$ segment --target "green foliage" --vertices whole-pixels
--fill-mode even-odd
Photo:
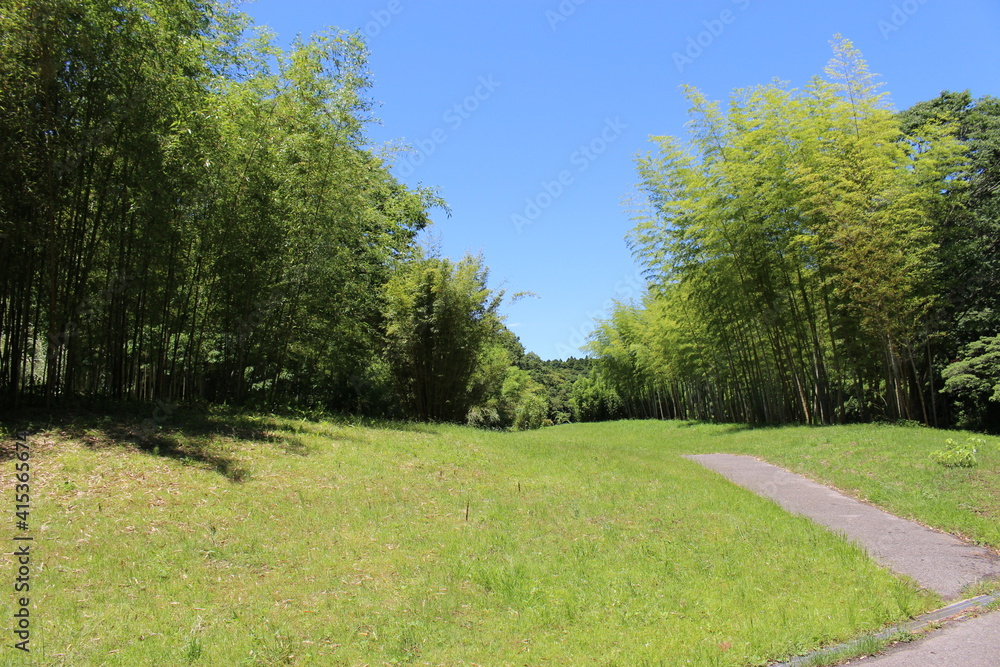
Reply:
[[[549,403],[547,394],[544,387],[533,379],[529,373],[516,367],[509,367],[501,392],[501,399],[513,430],[523,430],[536,429],[541,427],[549,412]]]
[[[505,369],[503,380],[498,386],[494,394],[480,405],[473,408],[469,415],[468,423],[474,426],[498,429],[524,430],[540,428],[548,413],[548,402],[544,387],[533,380],[530,374],[514,366],[510,366]]]
[[[934,138],[942,133],[960,142],[964,150],[964,162],[945,184],[945,196],[933,212],[936,241],[939,245],[939,305],[930,322],[933,343],[933,372],[942,372],[945,380],[945,392],[952,397],[950,420],[962,427],[1000,431],[1000,408],[989,400],[991,389],[983,384],[994,373],[993,362],[983,357],[984,347],[989,348],[1000,327],[1000,246],[994,241],[1000,234],[1000,99],[988,96],[975,99],[967,92],[944,92],[937,98],[916,104],[899,115],[906,140],[919,151],[939,141]]]
[[[546,387],[534,379],[533,375],[515,364],[524,361],[526,355],[516,336],[504,326],[498,311],[504,297],[503,291],[494,293],[487,286],[488,271],[481,258],[469,256],[457,263],[439,257],[413,262],[398,273],[386,286],[387,358],[396,385],[397,395],[408,415],[420,420],[463,422],[482,428],[523,430],[540,428],[550,412],[550,400]],[[536,354],[528,364],[543,366]]]
[[[549,413],[549,404],[548,395],[544,386],[534,380],[531,374],[515,366],[508,366],[502,369],[497,363],[494,374],[498,376],[492,385],[493,389],[485,400],[470,409],[467,421],[469,425],[482,428],[524,430],[540,428]]]
[[[975,468],[978,464],[976,456],[978,448],[987,444],[983,438],[969,437],[966,443],[960,443],[950,437],[945,440],[945,449],[932,451],[929,456],[934,461],[945,467]]]
[[[992,241],[1000,231],[1000,99],[988,96],[974,100],[968,91],[958,93],[945,91],[935,99],[918,103],[900,114],[900,121],[908,141],[922,149],[934,141],[934,133],[944,132],[962,143],[966,158],[963,168],[948,182],[948,197],[944,206],[935,212],[940,242],[943,248],[941,273],[946,300],[943,316],[955,321],[957,347],[994,332],[1000,322],[1000,248]]]
[[[488,272],[480,257],[467,256],[457,264],[442,258],[430,258],[412,262],[397,273],[386,285],[387,358],[397,389],[397,394],[408,415],[420,420],[465,422],[471,408],[480,404],[503,382],[502,377],[510,362],[509,353],[502,343],[502,320],[498,312],[504,296],[504,292],[495,293],[487,287]]]
[[[57,400],[75,395],[169,401],[200,399],[254,404],[384,411],[386,374],[378,365],[383,333],[381,287],[415,250],[414,237],[429,221],[426,209],[443,203],[428,189],[409,189],[390,176],[387,165],[366,146],[365,127],[372,121],[366,48],[357,36],[336,32],[298,40],[287,50],[279,49],[228,4],[190,0],[10,0],[0,14],[0,244],[0,401]]]
[[[959,425],[964,428],[977,429],[996,427],[994,420],[988,419],[988,415],[997,411],[989,405],[1000,402],[1000,335],[982,338],[962,348],[959,359],[946,366],[942,373],[945,383],[941,391],[953,397],[956,403]]]
[[[1000,335],[981,339],[964,348],[962,358],[949,365],[943,372],[945,383],[943,391],[957,397],[972,396],[981,396],[992,401],[1000,401]]]
[[[511,427],[511,419],[503,391],[511,366],[511,350],[508,344],[495,341],[487,345],[480,356],[481,362],[475,373],[473,384],[483,388],[477,404],[473,405],[467,414],[466,421],[471,426],[490,429],[503,429]]]
[[[555,424],[568,423],[573,419],[573,406],[571,400],[571,392],[574,383],[589,372],[593,364],[589,358],[570,358],[566,360],[543,360],[534,353],[527,353],[517,363],[518,367],[529,372],[532,378],[542,386],[548,396],[547,418]]]
[[[571,404],[573,408],[574,420],[579,422],[602,421],[619,418],[622,413],[622,401],[616,390],[603,381],[602,377],[596,373],[579,379],[573,384],[571,395]]]
[[[601,378],[618,393],[627,415],[767,423],[797,421],[817,424],[877,419],[930,421],[936,416],[927,353],[931,315],[939,305],[937,268],[941,251],[936,218],[964,165],[960,143],[943,128],[925,126],[921,145],[904,139],[899,118],[891,111],[860,54],[848,40],[838,37],[827,73],[799,91],[778,83],[733,92],[727,108],[688,88],[693,119],[689,145],[668,137],[654,137],[657,151],[636,161],[646,202],[628,239],[637,258],[644,263],[653,285],[641,305],[620,305],[593,337],[591,346]]]

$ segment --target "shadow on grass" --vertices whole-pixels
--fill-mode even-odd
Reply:
[[[757,424],[745,423],[723,423],[706,420],[678,420],[676,428],[714,427],[715,434],[724,434],[766,429],[777,428],[784,424],[767,424],[761,423]]]
[[[249,471],[224,452],[217,441],[223,439],[272,447],[290,455],[307,456],[311,453],[308,447],[281,415],[253,413],[227,407],[176,406],[163,403],[127,402],[78,402],[64,404],[55,409],[25,408],[6,412],[0,419],[0,425],[10,438],[0,441],[0,460],[12,458],[14,452],[13,439],[17,432],[57,434],[58,438],[78,441],[91,449],[131,447],[149,454],[174,459],[187,464],[212,469],[235,483],[248,479]],[[341,440],[349,439],[347,435],[326,433],[324,437]],[[330,418],[334,426],[340,420]]]
[[[720,425],[719,432],[727,434],[754,431],[771,431],[784,429],[803,428],[822,428],[822,426],[813,424],[791,423],[766,423],[746,424],[734,423]]]
[[[186,465],[199,465],[214,470],[236,484],[245,481],[249,478],[249,471],[231,458],[209,451],[201,444],[183,443],[172,437],[161,435],[155,435],[138,442],[136,446],[142,451],[157,456],[175,459]]]
[[[677,422],[676,428],[713,427],[713,435],[719,435],[755,431],[762,431],[799,428],[824,428],[824,425],[806,424],[794,422],[752,423],[723,423],[704,420],[687,420]]]

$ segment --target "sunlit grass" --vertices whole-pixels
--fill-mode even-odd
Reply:
[[[696,452],[718,452],[751,454],[839,489],[896,514],[994,548],[1000,548],[1000,438],[978,435],[986,441],[977,453],[978,464],[975,468],[945,467],[931,459],[931,453],[944,447],[948,437],[964,442],[970,433],[925,428],[874,424],[831,427],[797,427],[750,429],[732,426],[684,425],[658,422],[633,422],[630,427],[639,438],[641,433],[670,440],[673,446]]]
[[[492,433],[451,426],[382,426],[241,417],[233,429],[175,429],[157,453],[105,443],[98,434],[36,434],[34,529],[40,566],[33,590],[35,664],[375,665],[654,664],[752,665],[793,655],[885,627],[935,606],[939,600],[878,567],[857,548],[679,456],[690,452],[812,447],[810,438],[831,441],[840,431],[821,431],[788,429],[765,432],[647,422],[567,426],[520,434]]]

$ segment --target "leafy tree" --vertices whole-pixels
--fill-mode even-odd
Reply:
[[[938,302],[936,213],[944,206],[945,190],[961,168],[960,146],[942,129],[926,128],[924,144],[904,141],[898,119],[888,107],[859,53],[848,40],[838,38],[827,74],[798,91],[779,83],[734,92],[727,111],[688,88],[694,119],[690,146],[668,137],[653,138],[660,150],[637,161],[647,206],[640,211],[629,242],[654,283],[643,309],[621,308],[596,333],[592,346],[602,380],[615,389],[627,414],[765,422],[799,421],[825,423],[878,417],[930,420],[935,412],[925,349],[930,318]]]
[[[934,212],[936,240],[940,247],[937,265],[940,297],[931,324],[927,352],[932,372],[928,380],[932,385],[936,374],[957,358],[966,358],[970,346],[995,334],[1000,325],[1000,175],[1000,100],[987,96],[974,100],[969,91],[959,93],[945,92],[935,99],[919,103],[901,113],[899,117],[906,141],[922,150],[935,141],[935,133],[943,132],[960,142],[966,159],[962,169],[953,175],[946,184],[941,203]],[[969,401],[985,400],[984,394],[966,394],[961,402],[960,414],[952,415],[964,424],[986,424],[980,417],[970,418],[973,413],[982,416],[994,409],[984,402],[975,407]]]
[[[579,422],[604,421],[621,417],[621,401],[614,389],[606,384],[599,375],[595,377],[588,376],[580,378],[574,383],[571,394],[571,400],[574,413],[574,419]]]
[[[1000,310],[997,303],[1000,285],[1000,159],[1000,99],[988,96],[974,100],[968,91],[958,93],[945,91],[935,99],[919,103],[898,115],[906,140],[922,150],[934,140],[933,132],[944,132],[961,142],[967,161],[948,183],[943,204],[936,212],[938,242],[942,247],[942,278],[947,307],[944,315],[960,323],[960,335],[966,335],[970,328],[979,328],[983,335],[996,329]]]
[[[386,286],[387,356],[397,388],[397,393],[408,414],[419,420],[464,422],[471,408],[483,402],[495,385],[496,374],[485,370],[510,366],[510,359],[502,345],[502,320],[498,312],[505,293],[491,291],[487,285],[488,272],[480,257],[467,256],[457,263],[443,258],[431,258],[415,261],[392,278]]]
[[[1000,335],[985,337],[968,345],[962,350],[960,359],[948,365],[943,371],[944,385],[942,391],[954,398],[959,409],[958,416],[958,425],[963,428],[996,430],[1000,422],[1000,369]]]
[[[493,389],[484,401],[472,408],[468,421],[470,425],[488,428],[509,428],[515,430],[537,429],[541,427],[548,414],[548,397],[544,387],[533,379],[529,373],[515,366],[507,366],[503,373],[502,382],[493,385]]]
[[[253,32],[246,16],[212,0],[8,0],[0,14],[0,283],[0,401],[55,400],[76,395],[168,400],[200,397],[221,401],[301,404],[339,409],[383,409],[388,373],[380,357],[384,334],[382,285],[415,253],[414,236],[429,223],[428,208],[444,204],[431,190],[406,188],[391,176],[385,163],[367,148],[364,128],[372,121],[366,48],[357,36],[336,32],[299,40],[288,51],[275,47],[265,31]]]
[[[527,353],[517,364],[519,368],[530,373],[531,377],[543,387],[548,399],[547,418],[555,424],[567,423],[573,419],[573,406],[571,400],[571,391],[574,383],[589,372],[593,362],[588,358],[572,358],[565,360],[542,360],[536,353]]]

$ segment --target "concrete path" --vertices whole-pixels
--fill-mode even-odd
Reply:
[[[910,621],[867,636],[876,639],[891,640],[902,633],[915,633],[922,638],[892,646],[876,657],[861,656],[837,663],[844,665],[880,665],[884,667],[919,667],[939,665],[945,666],[958,665],[973,667],[996,667],[1000,662],[1000,613],[994,611],[987,616],[975,617],[970,614],[983,613],[983,609],[1000,600],[1000,593],[974,597],[922,615]],[[785,663],[776,663],[771,667],[804,667],[817,664],[829,664],[833,654],[858,653],[863,637],[840,645],[820,649],[809,654],[798,656]],[[971,624],[967,629],[958,630],[959,622]],[[934,628],[944,622],[944,628]]]
[[[1000,663],[1000,612],[992,612],[949,625],[925,638],[890,649],[886,654],[871,658],[852,660],[844,664],[871,667],[997,667]]]
[[[879,562],[896,572],[910,576],[922,586],[934,591],[947,600],[958,597],[963,587],[986,577],[1000,577],[1000,559],[986,549],[965,543],[952,536],[894,516],[813,481],[752,457],[722,454],[686,456],[721,474],[740,486],[774,500],[787,510],[805,516],[842,534],[861,545]]]

